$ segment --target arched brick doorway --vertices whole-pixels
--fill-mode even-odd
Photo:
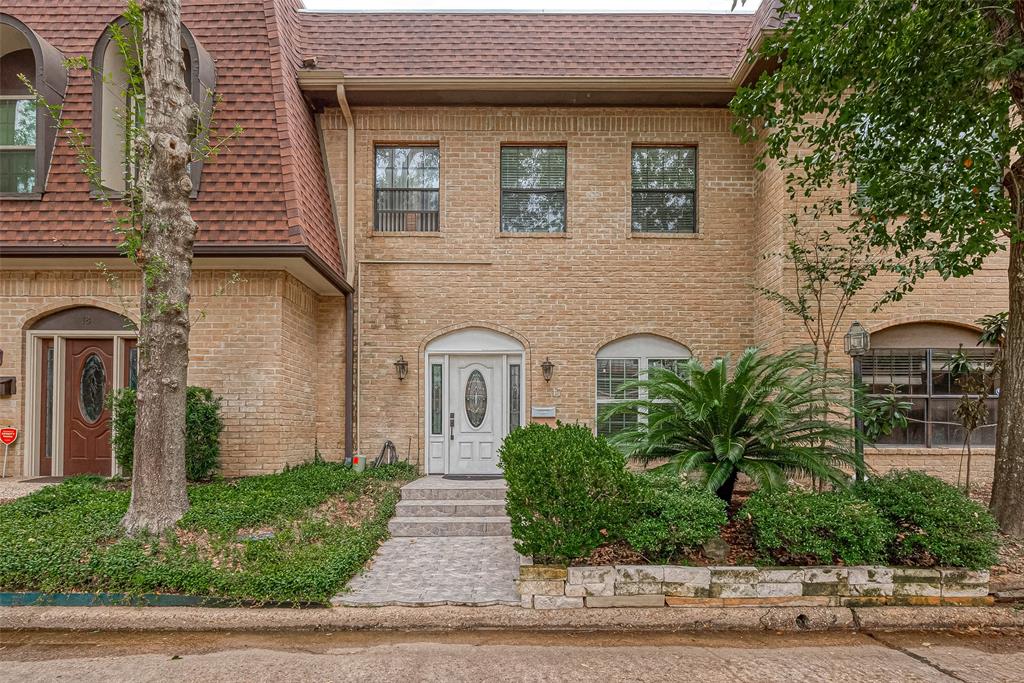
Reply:
[[[126,386],[133,386],[137,367],[136,328],[129,319],[112,311],[92,306],[80,306],[54,312],[35,321],[27,329],[28,385],[26,420],[28,438],[25,467],[26,474],[65,476],[80,474],[112,475],[114,468],[110,441],[111,417],[107,399],[110,393]]]

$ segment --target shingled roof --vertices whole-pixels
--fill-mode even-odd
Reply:
[[[338,276],[342,268],[313,117],[296,86],[295,69],[298,62],[293,44],[301,0],[183,0],[183,22],[215,60],[218,92],[224,98],[216,114],[216,125],[225,130],[238,123],[246,130],[225,152],[204,165],[199,195],[192,203],[192,213],[199,226],[197,252],[213,245],[230,245],[267,250],[278,244],[284,253],[307,247]],[[55,150],[42,200],[5,200],[0,215],[0,255],[25,252],[25,248],[63,246],[70,252],[86,247],[111,246],[117,241],[107,220],[109,212],[89,197],[89,188],[69,146],[61,139]],[[123,12],[124,0],[83,0],[54,7],[53,0],[4,0],[1,10],[21,20],[68,57],[90,54],[106,26]],[[88,134],[91,128],[92,86],[89,72],[71,72],[65,100],[65,116]]]
[[[757,14],[553,14],[521,13],[326,13],[301,10],[301,0],[183,0],[183,21],[215,61],[218,93],[224,98],[215,118],[223,130],[239,123],[246,131],[230,149],[204,166],[199,193],[191,208],[198,225],[197,254],[224,244],[265,254],[306,252],[321,267],[341,276],[343,269],[313,114],[298,86],[303,58],[317,57],[317,70],[338,72],[344,77],[593,78],[714,79],[721,82],[735,78],[748,48],[773,19],[769,10],[778,0],[768,0]],[[58,141],[42,199],[4,201],[0,215],[0,256],[45,247],[63,247],[69,252],[114,246],[107,210],[89,197],[89,188],[67,143]],[[83,0],[54,7],[53,0],[4,0],[2,11],[22,21],[67,57],[90,55],[106,26],[123,11],[123,0]],[[92,89],[90,73],[79,71],[70,74],[64,114],[88,134],[90,130]]]
[[[744,54],[755,14],[605,14],[491,13],[343,13],[301,11],[302,37],[299,44],[303,55],[318,57],[318,68],[342,70],[347,77],[406,76],[546,77],[551,76],[604,77],[731,77]]]

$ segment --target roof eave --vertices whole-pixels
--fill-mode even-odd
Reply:
[[[737,89],[732,77],[597,77],[567,76],[552,77],[516,76],[346,76],[343,70],[309,69],[297,72],[300,89],[311,92],[332,90],[343,84],[347,91],[472,91],[477,90],[496,91],[562,91],[567,90],[623,92],[729,92]]]

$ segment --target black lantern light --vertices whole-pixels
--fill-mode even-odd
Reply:
[[[849,356],[854,357],[862,356],[870,350],[870,333],[859,322],[855,321],[850,327],[844,338],[844,347],[845,351]]]
[[[394,362],[394,366],[396,370],[397,376],[400,381],[404,380],[406,378],[408,371],[408,362],[404,359],[404,355],[400,355],[400,358]]]
[[[550,382],[553,374],[554,364],[550,360],[550,358],[546,358],[541,364],[541,366],[543,377],[546,382]]]

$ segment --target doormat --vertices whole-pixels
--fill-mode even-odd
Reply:
[[[35,478],[24,480],[23,479],[22,483],[59,483],[64,481],[66,477],[60,476],[43,476]]]
[[[503,479],[503,475],[456,475],[451,474],[443,476],[443,479],[458,481],[475,481],[498,480]]]

